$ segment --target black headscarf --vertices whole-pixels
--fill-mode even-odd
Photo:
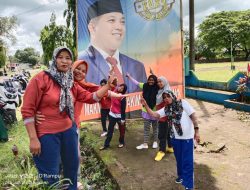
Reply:
[[[156,103],[156,96],[158,92],[159,86],[158,88],[157,81],[157,77],[155,75],[151,75],[148,77],[148,81],[151,77],[152,79],[153,77],[154,83],[153,85],[149,85],[147,81],[147,83],[144,83],[143,88],[143,97],[146,101],[149,107],[152,109],[155,107]]]
[[[181,100],[177,100],[177,98],[172,91],[168,90],[165,90],[162,95],[167,94],[172,98],[172,104],[168,105],[166,105],[164,110],[166,115],[168,118],[168,123],[169,121],[171,125],[170,126],[174,125],[175,129],[179,136],[182,136],[183,134],[182,128],[181,125],[181,119],[183,111],[182,101]]]
[[[72,60],[72,54],[71,50],[65,47],[59,47],[55,49],[53,53],[52,63],[48,71],[45,71],[53,80],[59,84],[61,88],[60,97],[59,108],[60,112],[66,111],[73,122],[74,120],[74,108],[72,95],[70,91],[70,90],[72,87],[74,82],[72,69],[69,69],[66,73],[58,71],[56,63],[56,60],[59,54],[64,50],[68,51]]]
[[[125,94],[127,90],[127,85],[123,83],[124,84],[120,84],[119,86],[123,86],[124,88],[122,92],[120,93]]]

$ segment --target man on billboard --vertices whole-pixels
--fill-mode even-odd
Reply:
[[[119,52],[118,48],[120,47],[124,38],[126,28],[125,25],[125,20],[122,9],[121,5],[120,0],[99,0],[94,3],[88,8],[87,16],[87,20],[88,28],[90,36],[90,45],[83,53],[79,55],[79,59],[85,60],[89,65],[89,71],[86,76],[86,80],[95,84],[99,84],[101,79],[108,77],[108,72],[113,65],[115,74],[118,79],[118,84],[125,83],[128,87],[128,93],[136,92],[141,90],[137,86],[127,79],[126,73],[128,73],[139,82],[146,82],[147,78],[145,70],[143,63],[142,63]]]

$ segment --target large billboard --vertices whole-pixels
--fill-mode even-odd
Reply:
[[[147,78],[150,74],[151,69],[156,76],[165,76],[170,83],[172,89],[179,98],[183,97],[184,93],[184,84],[182,45],[181,0],[77,0],[77,13],[78,59],[83,59],[89,63],[89,70],[85,80],[98,84],[103,78],[107,78],[110,66],[107,56],[114,56],[117,60],[117,70],[121,72],[123,82],[127,84],[130,95],[127,99],[127,111],[133,111],[141,108],[140,101],[141,92],[136,85],[129,80],[125,75],[128,73],[139,82],[146,82]],[[98,104],[91,105],[85,104],[82,111],[81,121],[98,117],[100,108]]]

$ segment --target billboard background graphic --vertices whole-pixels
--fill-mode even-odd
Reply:
[[[119,49],[120,52],[144,63],[144,64],[148,77],[149,73],[149,68],[152,68],[154,73],[158,76],[165,76],[170,83],[171,87],[180,99],[183,97],[184,86],[183,68],[182,44],[181,31],[181,0],[121,0],[121,2],[125,18],[126,26],[126,34],[121,47]],[[86,17],[88,6],[96,1],[94,0],[78,0],[77,6],[78,18],[78,55],[89,46],[89,34],[86,21]],[[173,2],[172,7],[168,14],[159,20],[147,20],[137,13],[136,14],[135,2],[144,3],[155,5],[160,2],[165,3]],[[99,113],[90,112],[83,109],[82,119],[91,119],[99,116]],[[139,104],[128,106],[127,112],[141,108]],[[139,93],[134,93],[130,96],[137,96],[133,99],[137,99]],[[143,9],[137,7],[137,11],[143,11]],[[98,110],[97,104],[93,110]]]

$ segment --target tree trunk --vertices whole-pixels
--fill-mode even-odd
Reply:
[[[245,54],[245,60],[248,61],[248,58],[250,54],[250,51],[247,51],[246,49]]]
[[[248,61],[248,58],[250,54],[250,50],[248,50],[246,46],[243,48],[243,50],[245,53],[245,60]]]

